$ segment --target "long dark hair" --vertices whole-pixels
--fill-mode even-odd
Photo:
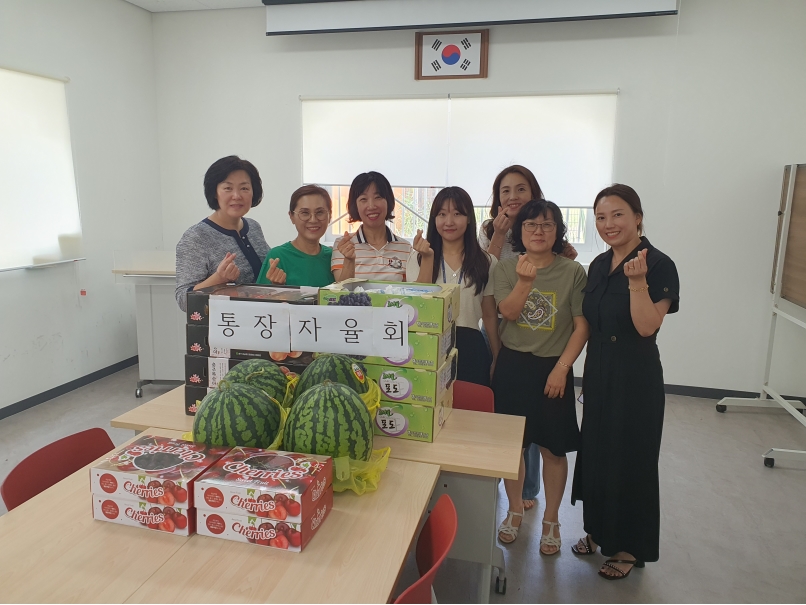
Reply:
[[[432,282],[436,283],[442,267],[443,251],[443,241],[436,227],[436,217],[450,199],[457,211],[468,218],[467,227],[463,237],[464,251],[462,266],[462,271],[466,277],[467,285],[475,288],[475,295],[481,294],[487,284],[489,276],[490,257],[480,246],[476,237],[476,221],[474,208],[472,200],[468,193],[460,187],[453,186],[444,188],[437,193],[432,205],[428,224],[426,237],[434,253],[434,262]],[[418,265],[422,259],[418,254]]]
[[[522,227],[524,222],[538,217],[542,215],[548,219],[551,214],[556,224],[555,241],[552,247],[552,251],[557,254],[561,254],[566,246],[565,237],[567,230],[560,208],[552,201],[542,200],[532,200],[521,207],[515,220],[512,227],[512,241],[513,249],[517,252],[524,253],[526,250],[522,240]]]
[[[521,165],[513,165],[506,168],[499,173],[495,179],[492,189],[492,203],[490,211],[491,218],[485,226],[485,230],[488,240],[491,240],[494,233],[492,221],[496,218],[501,208],[500,189],[502,180],[509,174],[514,173],[522,175],[530,186],[532,199],[544,199],[544,194],[534,174],[527,168]]]

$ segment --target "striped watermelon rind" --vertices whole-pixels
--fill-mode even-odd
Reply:
[[[328,381],[345,385],[349,387],[360,395],[366,393],[370,387],[366,373],[366,369],[360,362],[345,355],[328,353],[317,356],[302,373],[295,388],[295,398],[299,396],[310,388]]]
[[[218,446],[234,446],[268,448],[274,445],[283,428],[284,417],[280,403],[258,388],[245,384],[222,380],[216,389],[207,394],[200,404],[194,419],[193,432],[193,441]]]
[[[251,359],[237,364],[225,375],[224,380],[231,382],[241,383],[256,387],[263,391],[270,397],[278,401],[283,405],[290,405],[291,393],[286,375],[275,363],[264,359]]]
[[[289,451],[330,456],[334,458],[348,457],[355,460],[366,461],[372,456],[373,436],[372,419],[365,403],[355,391],[345,385],[328,381],[323,384],[313,386],[296,397],[285,424],[283,442],[283,448]]]

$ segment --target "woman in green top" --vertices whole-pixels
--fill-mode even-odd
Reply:
[[[561,255],[566,229],[560,209],[552,201],[532,200],[521,208],[512,226],[513,249],[523,255],[499,261],[494,273],[494,296],[503,319],[499,332],[502,345],[496,362],[492,384],[495,395],[496,413],[526,416],[523,448],[535,442],[541,449],[546,503],[540,547],[541,554],[552,555],[560,551],[558,512],[565,487],[568,469],[566,453],[577,450],[580,438],[576,417],[572,366],[587,342],[589,327],[582,313],[583,289],[586,284],[586,273],[580,264]],[[499,528],[499,541],[512,543],[517,536],[523,512],[524,465],[522,460],[518,480],[504,480],[510,506],[508,516]]]
[[[307,185],[297,189],[291,194],[289,216],[298,233],[296,239],[271,249],[264,262],[257,283],[264,284],[283,284],[299,286],[323,287],[334,282],[330,267],[332,248],[319,243],[330,222],[332,210],[332,201],[327,191],[316,185]]]

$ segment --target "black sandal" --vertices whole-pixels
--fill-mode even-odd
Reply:
[[[616,559],[610,558],[603,565],[618,572],[621,575],[612,575],[605,573],[600,569],[598,573],[600,576],[608,580],[618,580],[626,578],[631,572],[634,567],[645,568],[645,563],[636,559],[630,560]],[[612,563],[629,564],[633,566],[625,572]]]
[[[580,556],[584,556],[591,555],[595,554],[597,549],[591,548],[590,538],[587,534],[586,536],[580,539],[577,544],[571,546],[571,549],[574,554]],[[579,549],[577,546],[581,541],[584,550]]]

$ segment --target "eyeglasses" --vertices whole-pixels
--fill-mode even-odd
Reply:
[[[316,210],[313,214],[307,209],[299,210],[291,213],[294,214],[301,220],[305,222],[309,221],[312,216],[318,221],[322,221],[327,219],[330,214],[327,210],[321,208]]]
[[[525,221],[522,225],[523,231],[530,233],[534,232],[539,229],[546,233],[550,233],[554,232],[557,226],[557,222],[547,222],[539,223],[532,221]]]

